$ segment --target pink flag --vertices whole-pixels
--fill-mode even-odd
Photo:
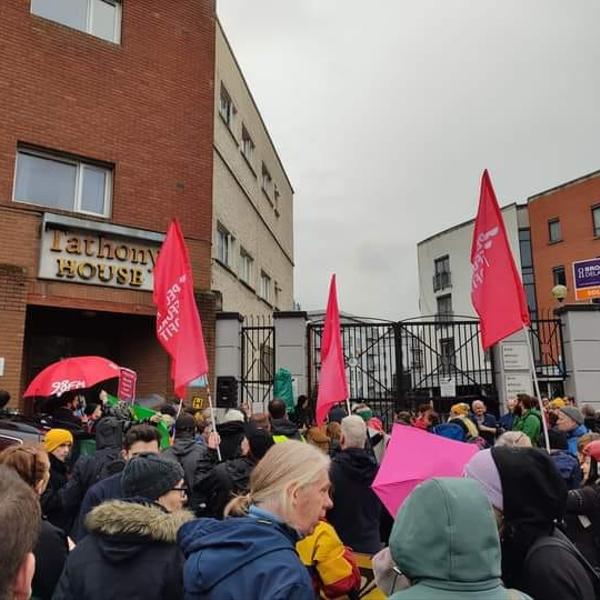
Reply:
[[[171,357],[171,376],[174,382],[175,393],[180,398],[184,397],[187,384],[194,379],[208,372],[208,364],[200,318],[195,299],[192,273],[186,246],[178,221],[174,219],[170,225],[165,239],[159,253],[154,270],[154,283],[153,300],[157,307],[156,333],[160,342]]]
[[[479,206],[475,224],[471,250],[472,278],[471,298],[473,306],[480,318],[482,344],[484,351],[504,338],[529,325],[530,319],[524,288],[515,263],[508,240],[503,220],[488,172],[485,170],[482,176]]]
[[[393,427],[391,439],[372,487],[392,516],[396,516],[399,508],[415,487],[420,483],[434,477],[458,477],[462,475],[463,469],[471,457],[479,450],[476,444],[463,443],[445,438],[414,427],[399,425]]]
[[[335,273],[331,279],[321,347],[321,367],[319,375],[316,415],[317,424],[322,425],[331,407],[336,404],[347,400],[349,396],[348,387],[346,379],[340,324]]]

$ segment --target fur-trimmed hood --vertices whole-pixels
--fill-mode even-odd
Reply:
[[[86,518],[86,527],[90,532],[100,536],[113,538],[118,537],[126,538],[130,542],[136,538],[141,542],[159,542],[172,544],[176,543],[178,529],[185,523],[193,519],[194,515],[190,511],[167,512],[158,505],[119,500],[112,500],[104,503],[94,508]]]

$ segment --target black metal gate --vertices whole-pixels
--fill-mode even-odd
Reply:
[[[254,317],[250,316],[245,318],[241,331],[241,366],[240,399],[242,403],[246,403],[255,409],[266,411],[268,403],[272,398],[272,390],[275,372],[275,330],[270,317],[260,316]]]
[[[395,322],[378,320],[345,318],[341,325],[343,349],[351,401],[368,403],[387,423],[392,420],[394,411],[403,410],[414,411],[419,404],[432,399],[436,410],[445,414],[453,402],[483,398],[491,410],[497,409],[498,397],[495,385],[491,353],[482,351],[480,343],[480,325],[478,319],[440,315]],[[531,334],[538,376],[561,385],[565,377],[560,320],[545,319],[533,322]],[[309,396],[314,403],[317,398],[321,339],[324,326],[322,322],[312,322],[308,326]]]

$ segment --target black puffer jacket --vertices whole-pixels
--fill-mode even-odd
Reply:
[[[41,498],[41,502],[42,512],[52,524],[66,532],[70,531],[75,516],[75,512],[65,510],[62,500],[61,493],[68,481],[68,468],[66,464],[56,458],[53,454],[49,454],[50,468],[50,477],[48,485]]]
[[[338,452],[332,459],[330,474],[333,492],[333,508],[328,512],[327,519],[336,530],[343,543],[358,552],[373,554],[381,550],[381,543],[379,529],[381,506],[380,501],[371,488],[372,483],[378,471],[378,466],[374,457],[364,449],[350,448]]]
[[[54,595],[53,600],[123,600],[180,600],[183,596],[182,574],[184,558],[176,542],[179,527],[194,517],[186,511],[168,513],[156,504],[144,504],[131,501],[111,501],[95,508],[88,516],[85,523],[90,533],[70,554]]]
[[[33,597],[43,600],[50,600],[61,574],[68,555],[68,544],[66,534],[43,517],[39,538],[34,550],[34,554],[36,561],[36,567],[32,585]]]
[[[284,436],[290,439],[301,441],[302,437],[297,426],[287,418],[282,418],[280,419],[271,419],[272,428],[271,432],[273,436]]]

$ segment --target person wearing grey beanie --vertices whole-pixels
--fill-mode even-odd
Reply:
[[[577,457],[577,444],[580,438],[589,431],[584,424],[585,418],[579,409],[573,406],[568,405],[559,409],[557,414],[558,418],[556,424],[556,429],[567,434],[567,449],[570,454]]]
[[[143,453],[129,460],[122,474],[122,487],[125,499],[107,501],[94,508],[85,519],[89,533],[75,548],[69,556],[53,597],[56,600],[83,598],[87,600],[115,600],[125,598],[143,598],[147,600],[178,599],[183,597],[183,556],[176,542],[178,529],[185,523],[193,519],[193,514],[182,509],[186,496],[183,468],[178,464],[151,453]]]

